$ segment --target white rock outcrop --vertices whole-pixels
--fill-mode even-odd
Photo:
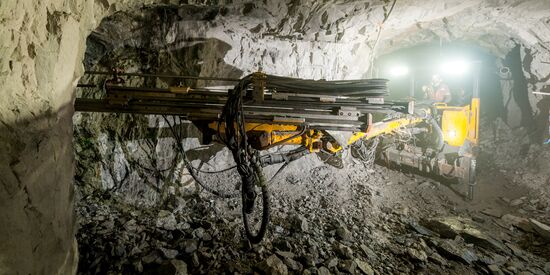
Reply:
[[[74,162],[72,140],[72,124],[74,88],[83,71],[82,61],[84,55],[86,38],[106,14],[122,8],[134,7],[133,1],[119,1],[115,4],[110,1],[66,1],[62,0],[40,1],[23,1],[7,0],[0,3],[0,164],[0,274],[71,274],[76,272],[78,257],[76,241],[74,237],[76,229],[73,204],[73,178]]]

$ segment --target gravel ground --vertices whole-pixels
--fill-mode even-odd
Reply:
[[[536,190],[529,189],[520,183],[507,181],[506,176],[498,169],[487,166],[480,174],[475,201],[465,202],[459,194],[464,187],[376,165],[369,169],[347,158],[345,169],[338,169],[323,163],[314,154],[288,166],[270,185],[272,197],[272,219],[268,234],[261,244],[251,245],[245,239],[240,216],[240,199],[219,199],[205,192],[197,192],[194,183],[189,183],[188,192],[171,198],[160,206],[143,208],[127,204],[117,196],[107,193],[94,193],[81,199],[78,204],[80,262],[79,274],[128,274],[137,273],[160,274],[248,274],[256,272],[263,274],[474,274],[550,274],[550,229],[543,224],[550,224],[550,206],[548,201],[538,199]],[[265,170],[270,178],[277,167]]]

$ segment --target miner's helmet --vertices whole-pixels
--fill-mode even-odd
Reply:
[[[432,80],[431,82],[432,86],[437,86],[442,83],[443,80],[442,79],[440,75],[439,74],[435,74],[433,75],[432,76]]]

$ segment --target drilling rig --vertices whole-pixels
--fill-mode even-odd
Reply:
[[[155,74],[125,73],[119,70],[110,72],[85,72],[89,75],[102,75],[108,77],[100,83],[82,83],[77,87],[101,90],[101,98],[76,98],[75,109],[79,112],[102,112],[159,115],[164,116],[175,137],[190,175],[200,184],[200,180],[186,155],[181,142],[183,137],[175,132],[165,116],[175,116],[191,122],[202,132],[202,143],[221,142],[230,149],[236,164],[236,168],[242,180],[240,191],[245,232],[250,242],[257,243],[261,241],[266,232],[269,221],[269,183],[263,172],[263,168],[270,165],[299,161],[301,157],[313,153],[332,161],[328,162],[335,166],[342,166],[341,153],[350,149],[352,156],[364,161],[371,161],[374,156],[380,162],[393,167],[407,167],[434,176],[443,177],[464,183],[468,186],[465,197],[472,198],[475,184],[476,156],[476,147],[478,143],[479,97],[475,88],[470,104],[463,106],[450,106],[434,102],[398,101],[386,101],[388,79],[343,80],[339,81],[311,80],[283,77],[256,72],[239,79]],[[125,85],[126,79],[133,77],[187,79],[205,81],[231,81],[237,84],[224,90],[180,85],[168,87],[138,87]],[[269,149],[280,145],[295,145],[293,149],[283,153],[270,153]]]

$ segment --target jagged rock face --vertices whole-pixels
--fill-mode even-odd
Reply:
[[[540,63],[549,54],[533,35],[543,37],[549,15],[539,10],[550,10],[550,5],[537,1],[517,2],[511,1],[449,1],[438,3],[430,1],[400,1],[392,8],[392,2],[361,2],[349,1],[320,3],[316,0],[306,4],[293,1],[268,1],[257,3],[219,1],[210,5],[164,5],[120,12],[106,18],[88,39],[85,66],[90,70],[107,70],[114,67],[119,67],[131,72],[160,72],[172,74],[227,77],[239,77],[260,69],[272,74],[308,78],[340,79],[366,77],[373,54],[389,53],[401,48],[433,41],[464,41],[484,48],[498,57],[504,58],[516,43],[523,43],[520,59],[533,60],[523,67],[531,89],[539,91],[546,88],[540,81],[550,74]],[[89,143],[84,153],[77,152],[78,163],[77,180],[82,187],[93,182],[95,186],[123,187],[118,192],[136,203],[155,203],[159,197],[150,195],[154,188],[135,189],[135,186],[153,186],[157,180],[150,181],[151,172],[143,171],[140,177],[120,177],[121,171],[139,171],[143,169],[130,160],[144,159],[146,155],[160,156],[154,146],[142,152],[131,151],[134,142],[143,143],[148,139],[145,134],[124,137],[124,133],[145,132],[160,126],[158,116],[139,120],[136,116],[98,115],[82,114],[75,123],[77,140],[84,136]],[[527,111],[517,108],[516,101],[508,93],[505,97],[509,106],[508,125],[527,128],[523,119],[515,120]],[[166,79],[138,81],[133,84],[165,86],[179,84],[173,80]],[[168,151],[177,151],[172,140],[164,138],[152,138]],[[528,25],[514,24],[518,12],[534,24]],[[525,96],[535,111],[540,98],[529,93]],[[191,83],[185,85],[212,85],[231,84],[218,82]],[[95,148],[102,148],[105,142],[110,143],[109,150],[102,153]],[[501,144],[515,152],[519,151],[519,145]],[[170,167],[181,167],[181,163],[171,163]],[[527,114],[531,119],[531,106]],[[88,167],[95,167],[91,174]],[[110,123],[115,118],[119,123]],[[100,163],[97,159],[107,160]]]
[[[70,274],[75,272],[78,255],[76,250],[74,209],[73,204],[73,170],[74,164],[71,120],[73,109],[74,88],[77,80],[83,72],[81,63],[84,56],[86,37],[105,15],[120,9],[135,6],[128,1],[94,1],[72,1],[53,0],[49,1],[0,1],[0,86],[2,90],[2,100],[0,104],[0,175],[0,254],[0,274]]]
[[[124,47],[172,51],[216,40],[226,45],[226,53],[220,58],[228,65],[249,73],[261,68],[268,73],[307,78],[344,79],[365,76],[373,53],[380,54],[431,41],[469,41],[486,48],[501,58],[515,45],[511,39],[523,44],[532,51],[533,60],[527,69],[541,81],[550,74],[550,70],[544,63],[550,53],[542,41],[548,41],[550,35],[548,31],[550,3],[543,1],[454,1],[436,2],[425,0],[396,2],[395,8],[391,9],[392,1],[378,1],[360,2],[352,1],[326,2],[267,1],[256,3],[241,1],[230,4],[219,1],[213,6],[184,5],[180,6],[164,6],[117,14],[107,20],[90,36],[89,45],[102,47],[106,51]],[[226,73],[211,64],[203,64],[202,75]],[[206,62],[211,61],[205,56],[196,56]],[[379,43],[375,44],[380,34]]]
[[[392,13],[388,15],[391,3],[384,1],[361,2],[349,1],[281,1],[274,0],[257,3],[244,1],[186,1],[193,5],[177,9],[173,21],[156,25],[168,28],[169,32],[158,31],[158,36],[131,37],[124,36],[139,30],[128,27],[131,32],[108,34],[97,32],[107,39],[102,45],[110,49],[124,46],[161,49],[167,45],[176,49],[188,48],[202,43],[209,46],[196,46],[199,53],[183,56],[193,64],[169,69],[174,72],[186,72],[201,75],[225,74],[230,75],[245,74],[260,68],[269,73],[310,78],[342,79],[365,76],[378,36],[378,25],[388,16],[377,50],[382,52],[432,39],[434,34],[452,39],[483,39],[495,53],[505,53],[503,37],[512,36],[531,50],[529,71],[532,89],[546,90],[550,67],[545,65],[549,52],[545,42],[549,40],[548,21],[548,1],[399,1]],[[52,0],[43,2],[27,1],[0,1],[0,57],[0,85],[4,100],[0,104],[0,152],[5,152],[0,161],[0,191],[0,218],[7,226],[0,227],[0,271],[4,273],[26,273],[67,274],[74,271],[75,257],[72,183],[73,163],[71,122],[74,87],[82,71],[86,35],[97,26],[104,16],[121,10],[132,11],[128,23],[134,24],[133,19],[143,17],[148,12],[136,8],[162,1],[115,1],[109,0],[87,1]],[[159,22],[164,14],[151,17]],[[530,97],[533,107],[538,98]],[[202,61],[192,61],[195,57],[203,57]]]

